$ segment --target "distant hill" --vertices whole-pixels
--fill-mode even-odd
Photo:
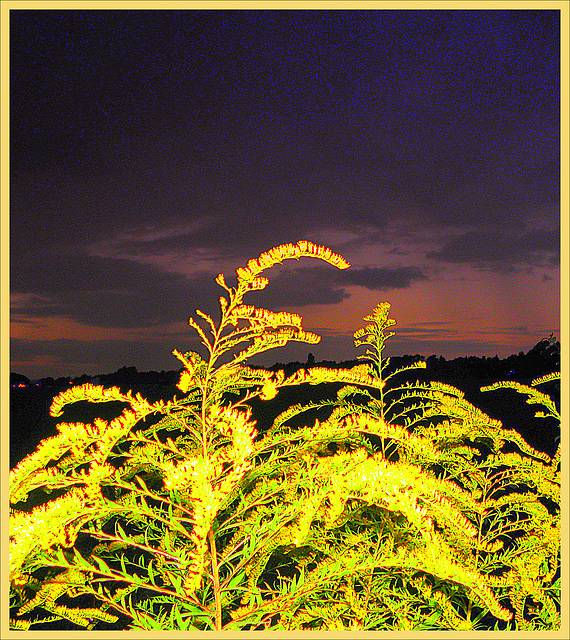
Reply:
[[[10,383],[11,387],[26,386],[31,386],[32,384],[29,378],[21,374],[10,372]]]
[[[431,378],[435,379],[432,374],[460,380],[473,379],[495,381],[502,379],[514,379],[520,382],[529,382],[535,377],[560,369],[560,343],[552,336],[540,341],[526,353],[522,352],[500,360],[498,356],[490,357],[463,357],[447,360],[441,356],[432,355],[427,358],[418,354],[391,357],[389,371],[416,361],[425,361]],[[123,367],[112,373],[62,377],[55,379],[51,377],[40,378],[33,383],[25,376],[14,372],[10,374],[11,385],[20,383],[42,387],[61,388],[86,383],[121,386],[130,385],[151,385],[168,386],[176,384],[181,370],[139,372],[135,366]],[[335,368],[348,368],[361,364],[364,360],[358,359],[338,362],[329,360],[317,362],[310,353],[306,362],[276,363],[269,367],[254,366],[254,368],[272,370],[284,370],[286,374],[291,374],[302,368],[309,368],[313,366]]]

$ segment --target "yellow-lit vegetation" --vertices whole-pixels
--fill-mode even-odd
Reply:
[[[121,401],[127,408],[113,420],[95,419],[92,424],[60,422],[57,435],[45,440],[10,472],[11,612],[13,629],[66,628],[172,630],[318,629],[323,630],[474,630],[478,629],[543,630],[559,628],[560,448],[552,459],[469,403],[457,388],[437,382],[393,382],[426,363],[415,363],[389,374],[383,352],[392,321],[387,303],[379,304],[355,336],[356,346],[365,346],[361,364],[351,369],[312,368],[289,375],[246,366],[249,357],[292,341],[315,343],[320,337],[303,330],[300,316],[244,305],[244,295],[269,283],[260,273],[285,259],[319,258],[340,269],[350,266],[342,257],[306,241],[275,248],[237,270],[237,285],[229,286],[222,274],[215,281],[223,288],[218,321],[199,310],[189,322],[202,341],[204,353],[173,351],[183,366],[178,385],[181,396],[150,403],[138,394],[87,384],[66,390],[54,399],[50,413],[63,417],[69,403]],[[335,398],[291,406],[262,431],[256,423],[251,401],[274,399],[285,386],[335,384],[339,387]],[[546,409],[536,416],[560,419],[553,401],[536,388],[559,375],[553,374],[526,386],[510,382],[490,386],[489,391],[511,386]],[[305,416],[307,425],[293,427]]]

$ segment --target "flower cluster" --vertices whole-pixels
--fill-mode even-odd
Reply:
[[[20,576],[22,567],[30,556],[49,549],[56,545],[67,547],[73,546],[79,529],[90,514],[86,506],[86,496],[84,490],[76,488],[54,500],[34,508],[31,512],[15,511],[10,514],[10,574],[12,579],[16,579]]]
[[[284,346],[291,341],[304,342],[310,344],[317,344],[322,339],[319,335],[302,330],[292,328],[278,329],[272,332],[265,332],[261,335],[255,336],[251,344],[233,358],[234,363],[242,362],[251,356],[274,348]]]
[[[371,375],[369,364],[364,364],[355,366],[349,369],[331,369],[324,367],[313,367],[309,369],[301,369],[293,374],[283,382],[283,386],[294,386],[302,384],[320,384],[328,382],[340,382],[359,385],[374,388],[382,388],[386,385],[383,380]]]
[[[207,535],[218,512],[221,503],[225,496],[214,485],[214,480],[220,470],[220,465],[214,465],[209,459],[199,458],[193,466],[192,477],[192,483],[190,487],[190,495],[194,507],[193,512],[194,524],[191,537],[194,547],[190,554],[191,563],[188,567],[184,583],[184,590],[187,595],[193,594],[200,585],[204,568],[205,558],[207,551]]]
[[[50,415],[53,417],[58,417],[62,415],[63,408],[68,404],[80,401],[86,401],[94,403],[117,401],[128,403],[139,418],[149,413],[158,408],[158,405],[153,406],[138,393],[133,397],[131,390],[127,394],[123,394],[118,387],[113,387],[107,388],[86,383],[86,384],[73,387],[59,394],[53,400],[50,409]]]
[[[249,260],[245,268],[238,268],[236,272],[238,279],[247,282],[251,281],[260,273],[265,270],[286,259],[292,258],[297,259],[301,257],[312,257],[319,258],[340,269],[346,269],[351,265],[341,256],[332,252],[329,248],[319,246],[307,241],[300,241],[296,244],[286,244],[273,248],[262,254],[256,259]]]
[[[302,317],[296,314],[284,312],[273,312],[269,310],[255,307],[250,305],[241,305],[233,309],[227,320],[233,324],[237,324],[238,320],[245,319],[249,321],[252,326],[275,328],[287,325],[301,328],[302,321]]]
[[[182,491],[188,488],[191,484],[194,473],[194,469],[198,461],[198,458],[187,458],[177,463],[172,461],[167,461],[162,463],[163,479],[164,488],[168,491]]]
[[[115,387],[106,389],[102,386],[95,386],[89,383],[82,385],[73,387],[59,394],[53,399],[50,411],[51,416],[56,417],[60,416],[65,405],[82,400],[86,400],[92,402],[107,402],[111,400],[122,400],[124,397],[119,388]]]
[[[217,459],[221,461],[234,463],[231,474],[225,478],[220,487],[221,493],[226,494],[232,490],[239,480],[253,466],[250,458],[254,450],[254,441],[257,434],[255,427],[256,422],[251,420],[251,409],[239,410],[228,407],[214,406],[209,411],[208,422],[223,435],[231,438],[231,445],[223,450],[222,455]]]
[[[182,370],[180,379],[177,386],[182,392],[186,393],[193,387],[197,386],[204,375],[205,369],[205,363],[197,353],[193,352],[188,352],[184,354],[175,349],[171,353],[182,362],[185,368]]]

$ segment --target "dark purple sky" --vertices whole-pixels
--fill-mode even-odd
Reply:
[[[356,357],[351,337],[378,302],[390,301],[396,325],[390,353],[505,356],[529,348],[552,332],[559,336],[559,12],[554,10],[234,10],[72,10],[11,10],[11,369],[32,377],[106,373],[123,366],[160,370],[178,368],[171,349],[199,349],[185,320],[198,308],[213,312],[220,290],[213,280],[275,245],[305,238],[342,254],[353,266],[344,272],[307,258],[267,273],[271,285],[254,301],[268,308],[291,310],[305,317],[305,327],[324,336],[319,345],[268,352],[263,364],[314,357],[341,360]]]

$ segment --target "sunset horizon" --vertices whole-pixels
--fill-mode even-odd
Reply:
[[[142,371],[175,368],[172,350],[201,350],[187,319],[198,309],[216,315],[220,289],[214,280],[219,273],[235,279],[235,269],[275,246],[303,239],[328,247],[352,264],[343,272],[308,259],[289,261],[267,272],[268,288],[251,294],[252,304],[302,315],[304,328],[323,336],[320,344],[269,351],[260,364],[316,358],[342,361],[358,357],[351,337],[378,303],[390,302],[396,335],[386,344],[391,355],[504,357],[529,349],[551,334],[560,337],[560,10],[272,10],[268,11],[140,10],[11,10],[11,183],[10,208],[11,370],[33,378],[88,374],[132,366]]]

